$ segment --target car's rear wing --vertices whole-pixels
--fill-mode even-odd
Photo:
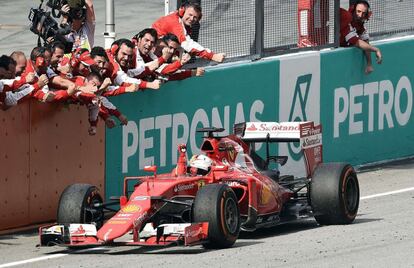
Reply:
[[[274,142],[296,142],[300,141],[300,132],[299,130],[300,122],[247,122],[243,123],[237,124],[234,127],[235,132],[234,133],[239,136],[242,140],[252,142],[267,142],[265,141]]]
[[[313,121],[307,121],[305,122],[248,122],[236,124],[234,126],[234,134],[235,134],[245,141],[254,142],[298,142],[302,139],[306,137],[313,136],[318,136],[320,139],[320,143],[322,140],[322,134],[320,125],[315,126]],[[306,147],[307,143],[304,144]]]
[[[236,124],[234,126],[234,134],[241,138],[243,141],[250,142],[266,142],[267,146],[267,154],[269,154],[268,146],[269,142],[299,142],[305,158],[305,162],[307,169],[308,176],[312,175],[314,170],[318,164],[322,162],[322,129],[321,125],[315,125],[313,121],[307,121],[305,122],[248,122]]]

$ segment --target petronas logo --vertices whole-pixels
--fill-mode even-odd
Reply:
[[[310,88],[312,79],[312,74],[307,74],[298,77],[296,83],[295,89],[288,121],[307,121],[306,106],[309,95]],[[300,143],[299,142],[295,143],[289,143],[288,146],[289,152],[293,159],[297,161],[301,158],[302,154],[300,152]]]

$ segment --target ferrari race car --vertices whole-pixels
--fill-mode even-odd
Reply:
[[[315,126],[313,122],[248,122],[234,125],[234,134],[219,137],[222,128],[205,128],[197,131],[206,133],[201,148],[202,153],[188,162],[186,145],[178,145],[178,159],[176,167],[169,173],[157,174],[157,166],[147,166],[144,170],[151,173],[147,176],[124,178],[123,195],[105,204],[96,187],[88,184],[74,184],[66,188],[60,197],[56,225],[40,227],[40,238],[42,246],[61,244],[72,248],[119,244],[144,246],[191,245],[201,244],[207,248],[224,248],[231,247],[237,239],[240,231],[254,231],[259,228],[270,227],[290,221],[310,217],[314,217],[319,224],[323,225],[352,223],[357,215],[359,203],[359,186],[356,173],[351,165],[344,163],[322,163],[322,130],[320,125]],[[278,142],[294,142],[303,153],[306,173],[302,178],[281,174],[278,167],[285,164],[289,157],[270,155],[271,146]],[[261,158],[255,151],[256,142],[265,147],[266,155]],[[115,210],[110,207],[117,204],[121,209]],[[108,212],[113,214],[108,218]]]

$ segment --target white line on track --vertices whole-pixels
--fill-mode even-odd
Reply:
[[[45,260],[63,257],[69,255],[68,253],[62,253],[58,254],[54,254],[46,256],[35,258],[19,261],[9,263],[1,264],[0,263],[0,268],[12,267],[14,266],[26,264]],[[387,192],[361,197],[360,200],[364,200],[369,199],[386,196],[389,195],[397,194],[412,191],[414,191],[414,187],[410,187],[412,188],[406,188],[398,190]],[[101,248],[92,248],[83,250],[81,251],[89,251],[103,249]]]
[[[60,253],[58,254],[53,254],[46,256],[29,259],[25,260],[8,263],[2,264],[0,264],[0,268],[13,267],[13,266],[22,265],[35,262],[51,259],[63,257],[69,255],[69,253]],[[105,249],[102,247],[99,247],[95,248],[90,248],[77,251],[78,253],[81,252],[98,250]]]
[[[69,254],[65,254],[61,253],[63,254],[55,254],[41,257],[35,258],[19,261],[8,263],[7,263],[0,265],[0,268],[9,267],[26,264],[35,262],[45,260],[57,258],[63,257]]]
[[[412,188],[407,188],[394,191],[393,191],[382,193],[366,196],[360,198],[360,200],[370,199],[378,197],[386,196],[389,195],[402,193],[412,191],[414,191],[414,187],[410,187]]]

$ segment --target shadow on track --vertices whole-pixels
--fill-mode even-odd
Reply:
[[[313,229],[319,227],[315,220],[304,220],[302,221],[292,222],[279,225],[269,228],[265,228],[259,229],[253,232],[241,232],[239,238],[244,239],[259,239],[269,237],[288,235],[294,233],[308,230]]]
[[[92,255],[99,254],[118,255],[141,254],[173,255],[180,254],[188,255],[197,254],[202,254],[207,252],[221,250],[219,249],[205,249],[201,246],[196,246],[188,247],[172,245],[167,247],[163,246],[127,246],[115,243],[116,244],[94,248],[86,248],[77,250],[71,249],[66,249],[45,253],[46,255],[51,254],[64,253],[76,255]],[[240,232],[239,238],[232,248],[241,248],[258,244],[262,244],[261,239],[272,237],[289,235],[299,232],[303,232],[318,228],[330,227],[328,226],[322,226],[312,219],[298,221],[283,224],[273,227],[259,229],[253,232]],[[352,225],[362,224],[384,220],[381,218],[364,218],[365,214],[359,214]]]

